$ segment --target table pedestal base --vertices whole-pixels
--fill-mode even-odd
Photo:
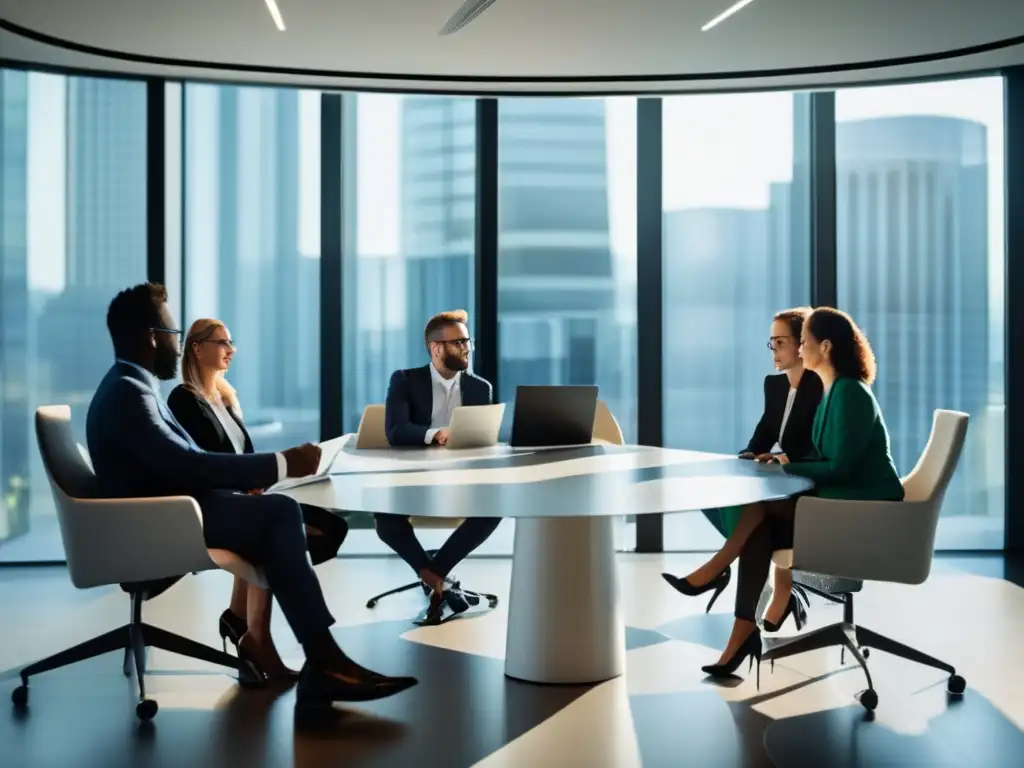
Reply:
[[[622,675],[625,667],[625,629],[620,607],[614,544],[615,518],[610,517],[518,519],[516,523],[507,633],[505,675],[534,683],[565,684],[596,683]]]

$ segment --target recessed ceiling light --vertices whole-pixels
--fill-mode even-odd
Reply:
[[[753,0],[740,0],[733,5],[704,25],[701,29],[702,32],[706,32],[716,26],[720,23],[741,10],[753,2]],[[268,0],[268,3],[272,1]]]
[[[286,27],[281,14],[277,6],[276,0],[265,0],[267,8],[273,20],[279,31],[286,32]]]

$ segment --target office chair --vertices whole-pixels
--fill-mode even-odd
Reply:
[[[148,722],[158,713],[157,701],[146,698],[144,679],[149,646],[238,670],[240,683],[253,685],[261,682],[250,669],[233,656],[141,621],[143,603],[162,593],[186,574],[221,568],[265,589],[267,585],[260,571],[233,552],[205,547],[201,514],[197,501],[188,497],[120,499],[96,499],[96,479],[86,450],[73,439],[69,405],[55,405],[38,408],[35,419],[36,435],[55,505],[70,578],[76,589],[117,584],[131,597],[129,623],[25,667],[20,673],[21,685],[12,692],[12,704],[21,709],[29,702],[29,677],[118,650],[124,650],[123,675],[136,674],[139,689],[138,718]]]
[[[773,558],[776,566],[794,570],[794,582],[799,573],[811,576],[802,580],[802,588],[843,606],[843,621],[791,638],[767,641],[761,660],[769,661],[836,645],[851,653],[865,672],[868,688],[856,696],[868,712],[876,708],[878,699],[867,664],[868,649],[875,649],[949,673],[947,692],[960,696],[967,684],[951,665],[854,623],[854,595],[866,580],[918,585],[924,582],[930,573],[936,532],[943,498],[961,455],[968,424],[968,414],[936,409],[929,440],[914,470],[902,480],[906,495],[903,501],[855,501],[802,497],[796,507],[793,549],[776,551]],[[824,581],[814,584],[815,577]]]
[[[390,448],[385,431],[385,405],[373,404],[365,407],[356,433],[356,448],[385,450]],[[414,528],[423,529],[456,529],[461,523],[463,519],[448,519],[411,516],[410,521]],[[373,596],[365,605],[372,610],[383,598],[421,588],[425,596],[430,596],[430,587],[418,580]],[[489,607],[493,609],[498,603],[498,597],[491,594],[467,590],[461,587],[461,583],[451,578],[445,578],[445,584],[459,588],[471,606],[478,606],[482,598],[487,601]],[[432,558],[436,555],[436,550],[428,550],[427,554]]]

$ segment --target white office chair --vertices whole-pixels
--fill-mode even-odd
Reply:
[[[154,647],[239,670],[239,681],[250,685],[259,682],[237,658],[141,621],[143,602],[163,592],[185,574],[220,568],[262,587],[267,587],[261,571],[232,552],[205,547],[201,514],[197,501],[188,497],[120,499],[98,499],[96,479],[85,449],[75,441],[70,423],[70,407],[65,404],[38,408],[35,420],[37,439],[56,507],[62,542],[72,583],[79,589],[118,584],[131,596],[130,623],[23,668],[20,673],[22,685],[14,690],[11,701],[19,708],[28,704],[28,677],[117,650],[124,650],[123,674],[137,673],[140,700],[136,712],[140,719],[149,720],[157,714],[157,703],[145,697],[144,679],[147,647]]]
[[[592,439],[596,442],[605,442],[615,445],[623,445],[625,441],[620,426],[607,405],[604,401],[598,399],[596,407]]]
[[[902,480],[906,497],[900,502],[834,500],[811,497],[801,497],[796,508],[793,549],[775,552],[775,565],[805,573],[844,580],[848,585],[826,590],[804,584],[804,588],[844,606],[843,621],[790,639],[769,641],[761,659],[772,661],[804,652],[838,645],[851,652],[866,674],[868,688],[856,696],[867,710],[875,710],[878,700],[865,659],[870,647],[949,673],[948,691],[956,696],[964,693],[966,682],[952,666],[854,623],[853,594],[864,580],[921,585],[930,574],[936,533],[943,497],[960,459],[968,424],[968,414],[938,409],[934,414],[931,436],[914,470]]]
[[[390,449],[385,430],[385,406],[380,404],[373,404],[365,406],[356,435],[356,449]],[[445,529],[454,530],[464,521],[460,518],[440,518],[411,516],[409,519],[414,528],[427,529]],[[429,588],[420,581],[415,581],[376,595],[366,602],[366,608],[374,608],[383,598],[421,588],[425,595],[429,595]],[[463,589],[463,593],[471,605],[477,606],[481,598],[487,600],[489,607],[494,608],[498,603],[498,597],[492,594],[475,592]],[[463,588],[455,579],[445,578],[447,583]],[[436,554],[436,550],[430,550],[426,553],[432,557]]]

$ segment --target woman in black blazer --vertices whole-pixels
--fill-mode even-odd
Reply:
[[[226,326],[218,320],[202,319],[193,323],[186,337],[182,358],[182,383],[171,392],[167,404],[177,420],[204,451],[227,453],[253,453],[253,445],[244,424],[235,390],[224,378],[235,351]],[[284,665],[273,643],[270,632],[270,593],[235,577],[230,607],[220,617],[219,630],[225,645],[228,640],[268,677],[291,677],[297,674]],[[348,527],[344,519],[318,507],[301,505],[311,560],[314,566],[334,558],[347,535]],[[250,493],[262,493],[264,489],[253,489]]]
[[[799,354],[800,340],[804,322],[811,312],[811,308],[795,308],[777,313],[773,319],[768,346],[772,352],[775,368],[782,373],[766,376],[764,382],[764,411],[747,446],[738,456],[742,459],[765,459],[776,453],[784,453],[790,456],[812,455],[812,427],[816,411],[823,395],[823,386],[820,378],[814,373],[805,369]],[[728,507],[723,509],[706,510],[705,515],[724,537],[729,537],[741,511],[740,507]],[[775,569],[773,593],[783,595],[792,594],[791,586],[792,574],[789,570]],[[784,617],[792,613],[799,629],[805,617],[803,607],[794,601]],[[663,577],[677,590],[682,591],[680,577],[665,573]],[[722,590],[728,583],[732,572],[728,568],[721,584]],[[708,611],[721,591],[716,590],[708,606]],[[767,624],[766,631],[776,631],[779,627]]]

